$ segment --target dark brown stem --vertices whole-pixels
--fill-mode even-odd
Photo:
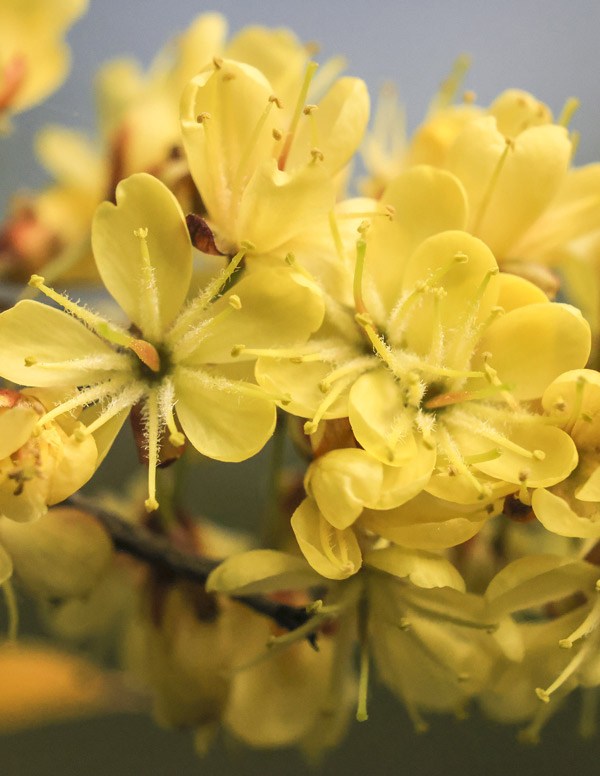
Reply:
[[[63,503],[74,507],[92,515],[101,523],[111,538],[116,550],[127,554],[153,566],[168,570],[178,578],[204,585],[211,571],[222,561],[204,558],[177,550],[167,539],[154,533],[144,526],[127,522],[116,514],[98,506],[90,499],[77,495],[73,495]],[[258,613],[268,617],[285,630],[292,631],[306,623],[311,617],[304,607],[297,607],[281,603],[260,595],[230,596]],[[312,633],[307,637],[312,646],[316,648],[316,634]]]

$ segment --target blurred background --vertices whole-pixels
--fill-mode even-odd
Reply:
[[[419,124],[438,85],[459,53],[470,53],[473,63],[465,82],[484,106],[507,87],[529,90],[558,114],[567,97],[577,96],[582,104],[570,127],[582,132],[576,162],[582,164],[600,158],[600,120],[599,65],[600,4],[595,0],[420,0],[396,0],[387,4],[354,0],[227,0],[207,6],[193,0],[90,0],[90,9],[68,34],[74,60],[70,78],[54,96],[37,108],[16,117],[14,133],[0,142],[0,206],[3,210],[8,196],[18,188],[38,188],[46,176],[33,158],[32,144],[36,131],[49,122],[93,130],[95,120],[91,88],[96,68],[106,60],[121,55],[134,55],[146,66],[169,37],[184,29],[197,14],[214,9],[227,16],[232,33],[247,24],[290,27],[302,40],[321,43],[320,61],[340,52],[349,60],[348,74],[364,77],[374,98],[385,79],[394,81],[406,106],[409,132]],[[577,736],[578,706],[577,699],[548,725],[537,748],[518,744],[515,730],[486,721],[474,713],[470,720],[433,719],[430,733],[417,736],[400,704],[377,690],[370,704],[370,721],[354,725],[341,748],[324,759],[321,774],[412,773],[425,775],[464,773],[549,775],[575,772],[580,776],[599,772],[600,738],[584,741]],[[0,773],[4,776],[132,775],[157,776],[199,774],[303,774],[311,770],[295,752],[252,752],[234,744],[220,745],[201,762],[194,753],[190,735],[159,730],[150,719],[133,715],[118,715],[50,726],[0,737]],[[265,457],[237,466],[232,486],[230,468],[211,464],[195,487],[203,494],[200,510],[230,525],[243,510],[247,519],[259,519],[260,503],[250,515],[247,509],[248,488],[259,497],[265,484],[255,480]],[[120,458],[110,455],[95,486],[123,480],[125,468],[134,468],[135,450],[125,439]]]

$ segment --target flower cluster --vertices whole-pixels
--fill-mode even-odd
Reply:
[[[47,128],[39,139],[39,152],[57,179],[51,187],[14,203],[1,230],[0,263],[5,278],[30,281],[20,300],[0,314],[0,530],[0,583],[14,574],[38,598],[55,600],[47,619],[65,637],[118,641],[125,669],[153,696],[156,717],[163,725],[193,727],[202,752],[220,725],[251,746],[299,745],[312,755],[340,741],[355,703],[357,719],[366,720],[370,666],[403,701],[417,729],[425,730],[427,712],[460,712],[473,701],[499,721],[528,723],[525,733],[534,738],[560,698],[576,688],[600,686],[600,397],[597,245],[600,232],[600,166],[573,167],[574,137],[568,129],[576,104],[570,99],[557,122],[548,107],[523,91],[507,90],[485,109],[468,93],[456,104],[464,61],[443,85],[423,126],[407,141],[390,93],[383,94],[374,129],[368,133],[369,97],[363,80],[341,75],[343,62],[333,58],[318,70],[309,50],[287,31],[249,27],[227,42],[224,19],[212,13],[197,19],[146,76],[126,60],[107,64],[99,77],[100,148],[69,129]],[[277,432],[276,453],[286,433],[298,452],[292,472],[276,454],[268,538],[260,546],[191,517],[172,475],[201,456],[230,464],[252,458]],[[90,479],[130,415],[145,471],[144,483],[112,519],[96,499],[55,508]],[[58,289],[79,279],[104,287],[115,304],[100,314]],[[349,197],[349,164],[360,147],[367,171],[360,196]],[[107,534],[137,562],[112,556]]]

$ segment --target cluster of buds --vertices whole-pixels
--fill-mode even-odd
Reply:
[[[405,705],[418,731],[426,729],[427,712],[462,712],[474,702],[499,721],[524,723],[532,739],[563,697],[577,688],[600,686],[600,436],[599,311],[600,165],[571,166],[577,138],[568,128],[577,103],[570,99],[556,122],[549,108],[524,91],[506,90],[486,109],[469,92],[457,103],[464,61],[442,87],[424,124],[407,140],[388,89],[369,133],[369,95],[362,79],[341,76],[343,61],[332,58],[320,69],[290,32],[250,27],[228,41],[224,19],[211,13],[196,20],[145,77],[132,62],[109,63],[99,75],[100,149],[69,129],[46,128],[39,151],[57,179],[51,188],[16,201],[0,232],[0,266],[6,279],[30,281],[20,300],[0,314],[0,376],[10,383],[0,394],[0,582],[13,572],[39,597],[59,599],[50,618],[56,631],[76,637],[118,639],[125,666],[153,696],[158,722],[195,728],[198,748],[204,750],[220,725],[253,747],[301,746],[312,755],[339,742],[352,713],[365,721],[371,665]],[[229,464],[250,459],[276,434],[269,534],[261,547],[190,518],[171,472],[195,465],[194,453]],[[114,559],[105,529],[86,512],[46,509],[72,495],[92,476],[130,414],[147,475],[142,499],[128,501],[127,538],[111,533],[116,547],[139,560]],[[56,288],[76,280],[103,286],[116,304],[114,314],[100,315]],[[360,148],[367,172],[360,196],[348,197],[349,163]],[[285,481],[281,448],[287,433],[297,449],[296,474]],[[210,559],[206,572],[192,574],[190,564]]]

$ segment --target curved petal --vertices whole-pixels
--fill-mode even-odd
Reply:
[[[234,382],[220,380],[218,376],[213,378],[206,373],[194,373],[190,370],[176,369],[173,376],[177,401],[176,412],[184,432],[194,447],[205,456],[218,460],[233,462],[245,460],[261,450],[272,435],[276,422],[276,411],[274,402],[267,398],[247,394],[237,390]]]
[[[268,549],[260,549],[237,554],[228,558],[210,573],[206,583],[206,591],[211,592],[218,592],[234,595],[268,594],[284,590],[302,589],[319,583],[319,578],[303,559],[286,553]]]
[[[549,303],[549,300],[545,293],[537,286],[523,277],[507,272],[501,272],[498,277],[498,283],[499,289],[497,301],[497,305],[503,308],[506,314],[511,310],[533,304],[540,304]]]
[[[24,406],[16,406],[6,410],[0,409],[0,460],[4,459],[15,452],[28,441],[39,417],[38,413],[30,407]]]
[[[49,484],[47,499],[49,505],[55,504],[63,500],[72,494],[85,484],[92,477],[98,466],[98,452],[93,435],[87,435],[80,441],[71,436],[64,435],[60,458],[57,462],[53,475]]]
[[[438,300],[432,294],[424,294],[414,315],[406,319],[402,304],[392,316],[390,334],[395,339],[400,341],[404,335],[409,347],[419,353],[427,353],[431,346],[432,332],[436,330],[430,323],[439,315],[440,326],[445,330],[467,331],[472,328],[474,322],[484,320],[496,303],[498,291],[497,263],[489,248],[480,240],[465,232],[449,231],[432,236],[420,244],[407,263],[403,279],[403,291],[408,294],[428,282],[432,288],[443,288],[444,296]]]
[[[593,520],[579,515],[574,511],[566,500],[544,489],[538,489],[532,495],[532,507],[540,523],[548,530],[561,536],[584,538],[600,538],[600,519]]]
[[[358,378],[351,389],[349,399],[349,417],[352,428],[358,442],[370,453],[383,463],[395,466],[402,465],[413,458],[416,452],[416,444],[412,428],[412,416],[405,406],[402,395],[391,373],[385,368],[378,368]]]
[[[478,506],[470,509],[456,506],[423,493],[409,502],[391,510],[380,511],[364,510],[360,519],[360,524],[379,535],[401,546],[434,551],[454,546],[470,539],[478,532],[489,517],[487,511]]]
[[[569,428],[569,432],[579,449],[596,451],[600,434],[600,373],[590,369],[576,369],[560,375],[552,382],[544,392],[542,402],[545,411],[551,415],[562,417],[564,426]]]
[[[590,327],[577,309],[566,304],[533,304],[518,308],[495,320],[483,334],[478,347],[478,354],[475,358],[473,368],[480,368],[482,363],[481,353],[492,353],[488,363],[496,370],[501,381],[510,385],[513,395],[520,400],[540,398],[546,387],[563,372],[584,366],[589,356],[591,345]]]
[[[371,456],[364,450],[353,448],[345,448],[331,451],[313,461],[308,470],[305,479],[306,493],[313,498],[325,519],[337,529],[343,530],[349,527],[359,516],[365,503],[377,501],[383,480],[383,468],[380,462]]]
[[[369,117],[370,102],[366,84],[359,78],[345,77],[338,79],[320,103],[310,119],[302,117],[292,143],[286,166],[289,171],[302,166],[310,161],[310,152],[314,144],[313,138],[315,130],[318,148],[324,155],[324,165],[330,173],[334,174],[347,164],[357,149],[363,137]]]
[[[378,499],[364,505],[372,509],[383,510],[392,509],[405,503],[416,496],[427,486],[433,471],[436,462],[437,454],[436,450],[425,445],[419,437],[415,437],[416,449],[416,454],[402,466],[393,466],[383,465],[383,480]]]
[[[367,249],[366,270],[372,277],[385,307],[389,312],[397,301],[407,260],[426,238],[444,231],[466,229],[467,205],[465,192],[459,180],[449,172],[422,165],[406,171],[393,180],[382,194],[381,202],[394,208],[395,213],[392,221],[376,220],[367,236]]]
[[[97,210],[92,224],[92,245],[97,266],[104,285],[133,322],[140,328],[146,337],[154,340],[171,324],[185,301],[192,273],[192,248],[184,216],[175,197],[158,179],[140,172],[120,182],[116,190],[116,206],[109,202],[102,203]],[[147,229],[147,246],[151,271],[147,266],[142,254],[143,245],[135,233],[138,229]],[[158,331],[152,333],[147,330],[157,315]],[[159,309],[151,309],[157,300]]]
[[[333,209],[335,201],[335,190],[330,176],[323,163],[316,160],[291,173],[278,169],[276,159],[272,158],[263,162],[252,175],[242,195],[239,218],[236,228],[237,242],[248,240],[254,245],[257,253],[270,253],[285,244],[287,250],[292,250],[290,243],[296,235],[310,229],[315,221],[325,216]]]
[[[488,114],[496,119],[498,131],[506,136],[515,137],[528,128],[534,126],[541,126],[552,123],[552,113],[546,105],[527,92],[516,89],[508,89],[498,96],[489,107]]]
[[[116,363],[120,357],[109,345],[79,322],[66,313],[35,301],[24,300],[0,315],[0,374],[7,379],[23,385],[39,386],[85,385],[107,378],[109,374],[106,368],[94,368],[93,357],[105,358],[114,355]],[[77,359],[85,359],[87,364],[83,366],[78,365]],[[31,359],[32,366],[25,366],[25,359]],[[52,363],[59,363],[61,368],[52,369]]]
[[[291,525],[302,553],[313,568],[324,577],[331,579],[344,579],[356,573],[362,564],[362,554],[352,527],[341,530],[334,528],[320,513],[315,501],[311,498],[306,498],[296,510],[291,519]]]
[[[202,331],[198,336],[199,344],[192,354],[184,359],[186,363],[220,363],[234,360],[231,353],[233,347],[242,344],[251,349],[259,348],[276,349],[302,344],[323,323],[324,305],[321,293],[314,283],[302,275],[288,268],[282,267],[265,270],[259,270],[243,278],[207,311],[207,316],[213,317],[229,307],[229,298],[234,294],[241,299],[241,308],[222,320],[202,338]],[[256,359],[254,355],[246,355],[242,352],[238,359]],[[177,358],[177,342],[174,346],[174,357]]]
[[[490,461],[474,464],[475,468],[491,477],[516,484],[523,480],[530,487],[548,487],[566,478],[577,465],[578,460],[577,449],[571,437],[559,428],[545,425],[541,418],[539,423],[514,423],[503,432],[511,442],[518,445],[526,451],[536,452],[535,457],[531,458],[514,451],[502,448],[500,456]],[[544,455],[539,457],[538,450]]]
[[[416,586],[427,589],[443,587],[448,587],[465,592],[465,583],[461,575],[447,559],[439,555],[423,551],[405,549],[398,546],[391,546],[380,550],[372,550],[365,555],[364,563],[369,566],[385,573],[401,579],[407,578]]]
[[[507,139],[496,127],[496,120],[490,116],[472,122],[465,127],[448,153],[448,168],[461,180],[467,192],[470,212],[470,229],[483,239],[499,259],[511,256],[512,246],[549,205],[565,178],[571,157],[571,145],[566,129],[553,125],[538,126],[527,129],[511,140],[507,151]],[[490,195],[488,189],[499,169]]]

